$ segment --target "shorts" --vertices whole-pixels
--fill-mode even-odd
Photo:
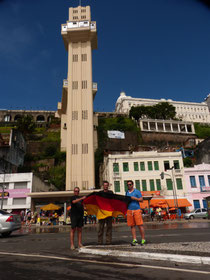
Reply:
[[[143,225],[143,221],[141,213],[141,210],[139,209],[137,210],[127,210],[127,225],[130,226],[138,226]]]
[[[73,228],[73,229],[78,227],[79,228],[83,227],[83,215],[72,215],[71,218],[71,228]]]

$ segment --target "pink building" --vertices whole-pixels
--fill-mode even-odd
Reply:
[[[205,198],[210,195],[210,164],[208,164],[202,163],[204,164],[195,165],[194,167],[190,168],[184,168],[184,174],[186,185],[187,190],[187,194],[186,194],[188,199],[191,203],[192,205],[193,206],[188,208],[191,210],[198,208],[207,208],[207,203]]]

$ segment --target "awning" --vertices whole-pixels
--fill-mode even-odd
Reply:
[[[186,199],[177,199],[178,203],[178,207],[185,207],[192,206],[192,204]],[[174,200],[175,199],[166,199],[167,202],[170,208],[173,207],[175,207]]]
[[[147,200],[143,200],[143,202],[140,202],[140,205],[141,209],[149,208],[148,203],[148,201]]]
[[[175,199],[151,199],[150,203],[150,207],[154,207],[169,208],[175,207],[174,200]],[[179,208],[184,207],[192,206],[192,205],[187,199],[183,198],[179,198],[177,199],[178,205]]]

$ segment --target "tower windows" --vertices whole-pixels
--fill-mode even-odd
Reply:
[[[72,84],[72,89],[74,90],[78,89],[78,81],[73,81]]]
[[[78,111],[72,111],[72,120],[78,120]]]
[[[88,154],[88,144],[86,143],[87,144],[82,144],[82,154]]]
[[[73,10],[73,13],[78,13],[78,10]]]
[[[78,56],[79,55],[75,54],[73,56],[73,62],[78,62]]]
[[[88,110],[82,110],[82,119],[88,119]]]
[[[81,12],[84,13],[86,12],[86,9],[82,9]]]
[[[82,62],[83,61],[87,61],[87,54],[82,54],[81,57]]]
[[[82,181],[82,189],[88,189],[89,185],[89,182],[87,181]]]
[[[73,16],[73,20],[77,20],[78,18],[78,16]]]
[[[77,181],[72,181],[71,184],[72,188],[74,188],[78,186]]]
[[[81,19],[86,19],[86,16],[81,16]]]
[[[78,154],[78,144],[72,144],[72,154]]]
[[[82,83],[82,89],[87,89],[87,80],[83,80]]]

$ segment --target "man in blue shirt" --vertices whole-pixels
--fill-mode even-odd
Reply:
[[[129,180],[127,181],[128,191],[126,192],[126,196],[130,196],[132,200],[129,204],[128,206],[127,215],[127,225],[131,227],[131,231],[133,240],[131,244],[131,245],[135,246],[139,244],[138,243],[136,237],[136,226],[138,227],[141,235],[142,240],[141,241],[141,245],[144,245],[146,241],[145,238],[145,233],[143,225],[143,221],[141,213],[140,204],[138,204],[144,200],[140,191],[134,188],[134,184],[132,180]]]

